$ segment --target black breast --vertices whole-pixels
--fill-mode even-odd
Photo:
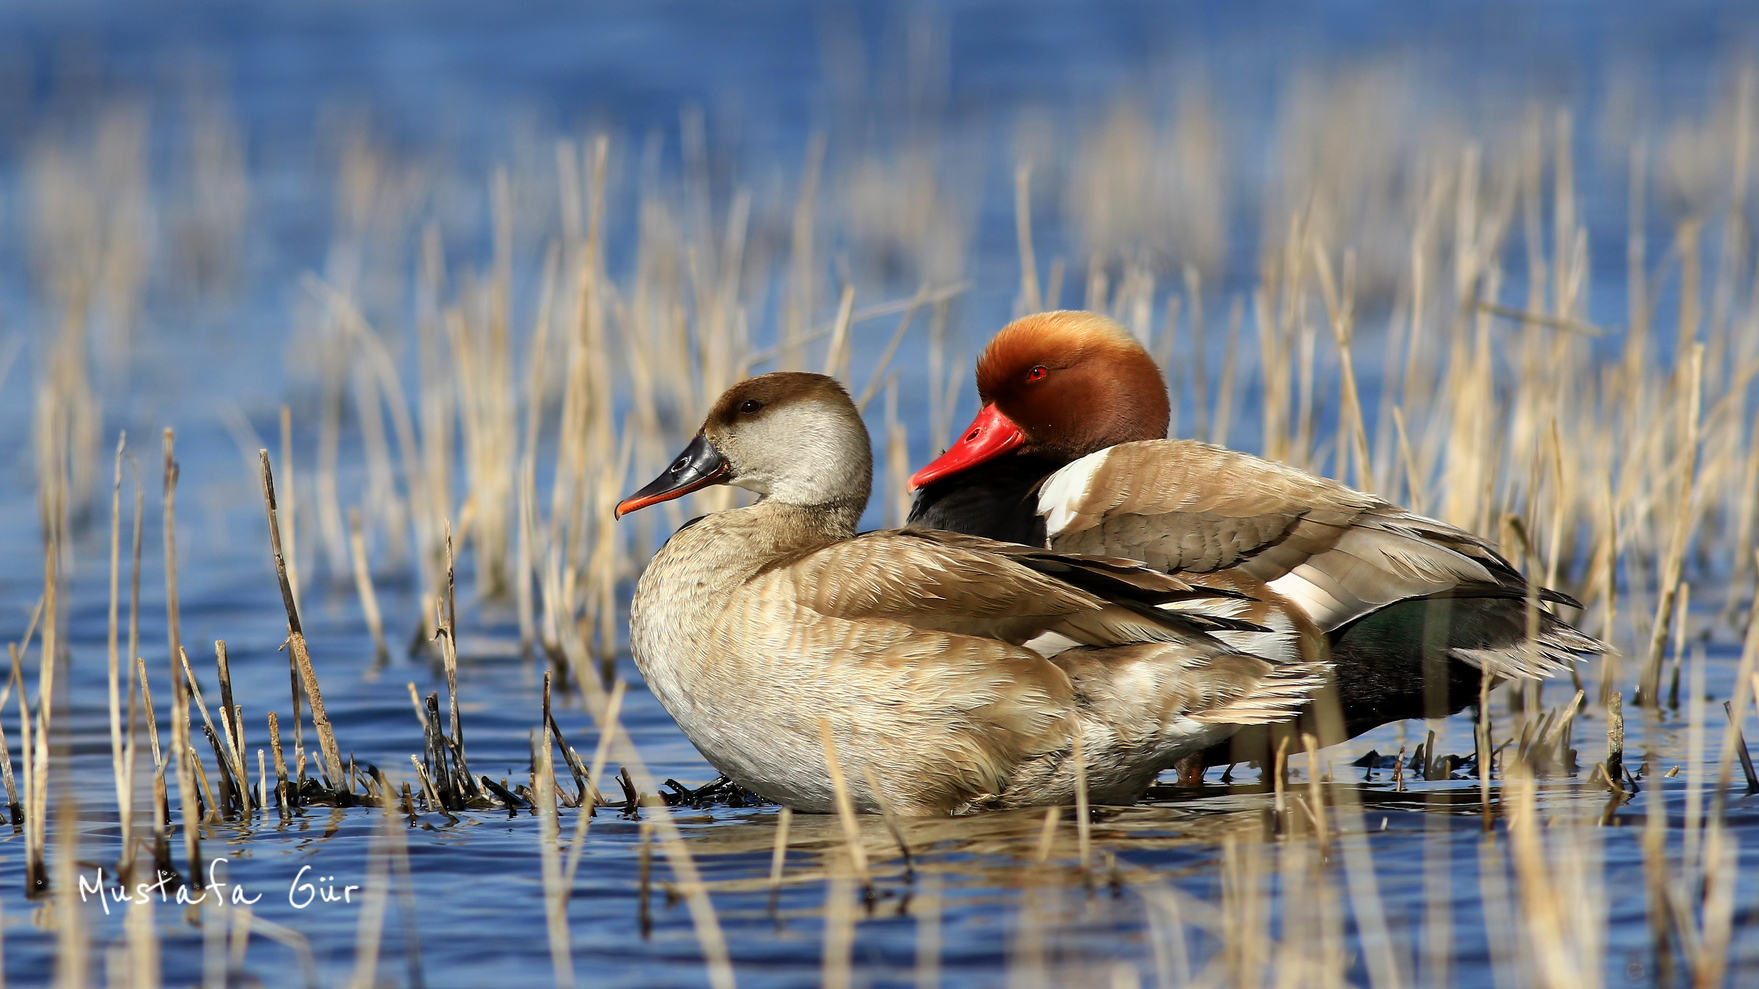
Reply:
[[[926,485],[916,493],[908,520],[909,524],[1036,546],[1045,545],[1046,535],[1044,519],[1036,514],[1038,485],[1061,465],[1034,456],[1003,456]]]

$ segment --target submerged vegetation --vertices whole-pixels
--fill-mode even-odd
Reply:
[[[1023,984],[1601,986],[1621,972],[1664,984],[1741,985],[1759,972],[1752,864],[1756,778],[1743,736],[1759,692],[1759,404],[1759,261],[1750,226],[1756,75],[1732,72],[1694,117],[1578,119],[1543,104],[1491,121],[1407,105],[1396,69],[1307,77],[1279,107],[1266,188],[1255,189],[1219,102],[1193,82],[1162,108],[1125,100],[1080,125],[1023,116],[1002,186],[962,165],[971,136],[946,134],[933,99],[910,100],[899,134],[813,133],[796,166],[766,171],[728,154],[707,113],[685,109],[676,132],[631,142],[607,132],[531,138],[483,176],[402,151],[358,121],[334,139],[334,231],[321,267],[274,273],[292,301],[284,348],[254,346],[295,382],[286,396],[214,404],[245,457],[227,503],[181,501],[173,431],[158,450],[112,436],[147,361],[201,366],[200,351],[171,353],[181,319],[245,294],[261,183],[221,99],[194,100],[176,128],[127,103],[35,137],[15,198],[30,235],[34,456],[43,581],[0,698],[12,848],[61,984],[155,986],[174,951],[208,981],[427,983],[422,940],[469,933],[418,925],[416,843],[490,819],[516,818],[530,859],[504,864],[538,883],[555,982],[573,985],[584,926],[570,902],[608,819],[631,822],[637,869],[627,905],[642,934],[677,909],[694,940],[689,981],[760,982],[964,981],[948,948],[954,905],[1008,906],[986,937]],[[1161,786],[1143,808],[1064,808],[945,821],[721,813],[756,803],[736,787],[656,778],[623,718],[634,693],[621,654],[628,589],[656,543],[692,513],[677,504],[613,525],[616,500],[662,466],[721,390],[754,371],[801,367],[840,376],[865,412],[880,455],[872,524],[902,523],[908,472],[944,445],[971,399],[971,356],[1007,316],[1062,306],[1108,312],[1156,353],[1175,389],[1175,430],[1310,468],[1494,539],[1525,571],[1585,602],[1578,623],[1615,649],[1565,680],[1497,692],[1475,713],[1211,774],[1202,789]],[[219,896],[178,911],[141,896],[117,928],[77,882],[98,862],[123,887],[169,875],[196,895],[219,848],[237,857],[323,806],[373,835],[350,959],[314,952],[305,933]],[[284,636],[290,694],[236,692],[228,646],[182,641],[177,527],[198,513],[255,512],[249,533],[286,613],[239,634]],[[459,668],[522,654],[543,671],[541,701],[522,713],[530,772],[500,777],[468,758],[477,714]],[[357,760],[320,684],[370,665],[379,702],[414,705],[402,749]],[[69,667],[97,663],[97,646],[68,632],[96,571],[107,575],[107,694],[76,695]],[[354,654],[325,654],[301,624],[312,602],[359,602]],[[1018,282],[976,262],[987,197],[1009,203]],[[946,73],[932,34],[911,37],[906,74],[920,97]],[[765,970],[784,928],[817,927],[804,969]],[[106,704],[111,778],[90,780],[101,722],[71,717]],[[156,578],[166,611],[164,648],[140,635]],[[1182,872],[1132,861],[1173,846],[1203,849]],[[163,175],[149,150],[159,130],[187,144]],[[159,492],[158,549],[143,534],[150,487]],[[731,503],[723,487],[693,495],[697,511]],[[406,654],[434,666],[425,697]],[[1400,869],[1376,862],[1399,837]],[[203,946],[166,937],[196,924]],[[887,947],[856,951],[875,926]]]

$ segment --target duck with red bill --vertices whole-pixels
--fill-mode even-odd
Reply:
[[[1581,607],[1562,591],[1535,587],[1489,543],[1470,532],[1298,468],[1193,440],[1167,439],[1171,411],[1162,370],[1121,325],[1095,312],[1051,312],[1025,317],[1000,330],[976,363],[976,385],[984,408],[956,444],[916,474],[909,525],[1136,561],[1213,586],[1223,583],[1254,602],[1239,617],[1286,633],[1281,654],[1254,643],[1253,651],[1276,658],[1310,656],[1321,645],[1334,661],[1341,718],[1309,727],[1326,743],[1399,719],[1451,714],[1478,700],[1482,682],[1549,677],[1604,648],[1543,606]],[[1203,759],[1230,762],[1237,748],[1265,749],[1262,733],[1246,731]],[[1539,600],[1536,635],[1529,633],[1529,597]]]

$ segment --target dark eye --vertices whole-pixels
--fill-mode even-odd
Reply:
[[[1043,379],[1047,373],[1047,368],[1041,365],[1032,368],[1027,374],[1026,379],[1029,382],[1035,382]]]
[[[760,401],[753,399],[747,399],[740,407],[740,413],[747,415],[753,415],[762,409],[763,405]]]

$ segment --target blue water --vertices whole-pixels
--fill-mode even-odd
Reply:
[[[18,3],[0,8],[0,335],[22,346],[0,393],[0,637],[19,639],[42,584],[29,423],[59,308],[39,290],[32,250],[31,154],[58,133],[81,141],[102,114],[127,101],[145,111],[153,198],[175,215],[192,94],[217,101],[241,137],[252,197],[233,284],[193,301],[166,256],[150,258],[141,320],[124,367],[96,358],[104,416],[97,487],[107,493],[109,439],[126,428],[147,490],[141,644],[160,701],[168,690],[158,508],[158,429],[177,428],[182,635],[212,705],[211,640],[226,639],[251,747],[265,744],[264,714],[287,708],[284,626],[252,462],[221,418],[235,409],[273,449],[281,403],[293,406],[305,559],[316,557],[311,491],[322,397],[312,357],[294,331],[302,273],[333,270],[335,164],[350,128],[363,129],[395,158],[432,167],[442,199],[416,205],[441,223],[454,270],[480,268],[490,255],[485,190],[497,164],[540,175],[554,137],[609,132],[616,154],[607,225],[613,275],[631,269],[643,148],[652,144],[662,182],[678,181],[681,114],[704,111],[715,219],[738,187],[753,188],[760,215],[786,217],[811,133],[825,133],[832,166],[929,124],[966,180],[973,230],[948,331],[954,353],[969,355],[1008,317],[1019,276],[1013,225],[1013,152],[1025,121],[1080,134],[1125,94],[1162,113],[1193,78],[1203,79],[1224,122],[1230,166],[1227,255],[1214,277],[1208,332],[1219,341],[1228,297],[1256,283],[1265,190],[1277,180],[1277,114],[1300,80],[1389,64],[1414,104],[1487,133],[1508,127],[1534,103],[1571,109],[1595,282],[1588,316],[1603,327],[1624,325],[1625,151],[1607,153],[1619,84],[1635,86],[1639,126],[1699,116],[1724,93],[1759,35],[1759,6],[1703,3],[1169,4],[948,3],[905,9],[876,4],[417,4]],[[941,985],[1001,985],[1041,951],[1059,982],[1093,984],[1129,964],[1151,985],[1168,969],[1141,883],[1153,875],[1192,900],[1219,901],[1226,835],[1260,841],[1271,796],[1213,787],[1209,794],[1107,813],[1093,837],[1132,880],[1113,892],[1100,865],[1090,888],[1074,877],[1072,828],[1064,821],[1051,866],[1034,865],[1039,814],[907,826],[918,875],[908,881],[898,856],[881,856],[873,905],[860,907],[853,956],[858,985],[912,985],[927,902],[939,896]],[[545,984],[550,978],[535,817],[487,812],[424,818],[408,831],[421,978],[426,985]],[[1423,913],[1425,856],[1447,850],[1459,986],[1491,986],[1491,941],[1478,880],[1482,829],[1469,782],[1416,782],[1401,795],[1382,771],[1360,791],[1381,897],[1409,967]],[[817,985],[830,889],[822,880],[784,884],[772,910],[766,888],[776,809],[724,807],[676,813],[706,880],[747,885],[714,894],[742,986]],[[361,911],[357,903],[293,905],[287,895],[300,870],[364,886],[376,820],[369,810],[310,808],[287,824],[273,816],[210,828],[203,847],[254,897],[256,914],[308,937],[324,985],[347,980]],[[593,823],[569,911],[575,972],[586,985],[704,985],[688,911],[655,888],[650,937],[638,925],[639,824],[604,809]],[[313,578],[303,597],[307,630],[342,749],[402,780],[422,742],[405,684],[444,694],[444,679],[428,661],[395,656],[379,669],[351,588]],[[105,506],[93,506],[96,524],[76,537],[66,598],[68,776],[53,791],[77,798],[84,871],[116,857],[104,682],[107,588]],[[1688,772],[1645,778],[1644,794],[1600,834],[1609,917],[1607,984],[1649,984],[1656,976],[1643,907],[1640,829],[1648,800],[1664,801],[1680,845],[1689,766],[1682,715],[1632,716],[1629,763]],[[507,608],[477,606],[466,592],[460,690],[472,769],[517,783],[528,771],[528,733],[539,721],[542,666],[498,648],[517,634]],[[51,979],[57,941],[46,909],[24,898],[22,838],[0,836],[6,978],[27,986]],[[714,775],[636,680],[622,719],[655,777],[702,783]],[[1729,821],[1740,838],[1734,985],[1755,978],[1759,940],[1750,923],[1759,803],[1733,801]],[[1038,259],[1071,258],[1064,302],[1079,303],[1079,241],[1058,219],[1059,151],[1034,180]],[[931,455],[921,335],[913,333],[896,365],[914,465]],[[166,985],[202,980],[202,932],[173,907],[158,909]],[[529,326],[543,244],[559,221],[523,215],[515,259],[516,323]],[[821,869],[842,843],[835,820],[795,818],[789,873]],[[404,641],[420,607],[407,572],[384,563],[377,579],[392,642]],[[242,967],[268,986],[302,984],[294,953],[257,936]],[[913,23],[945,76],[913,110],[905,97]],[[354,504],[365,481],[358,426],[351,413],[342,430],[342,504]],[[1341,780],[1360,751],[1417,745],[1422,725],[1383,728],[1332,760]],[[1708,692],[1729,697],[1737,646],[1724,628],[1708,644]],[[386,919],[379,978],[405,981],[404,920],[395,901]],[[914,279],[876,266],[858,271],[862,303],[910,295]],[[598,741],[590,717],[563,692],[555,718],[583,754]],[[1566,779],[1547,789],[1545,807],[1560,813],[1599,805],[1600,792]],[[757,347],[775,338],[780,303],[774,292],[749,314]],[[856,338],[857,382],[891,330],[887,318]],[[1584,766],[1601,758],[1600,721],[1584,717],[1574,731]],[[1677,216],[1664,201],[1651,210],[1651,250],[1660,255]],[[114,945],[123,929],[93,904],[86,911],[95,941]],[[1471,751],[1469,723],[1443,725],[1444,751]],[[1712,572],[1697,590],[1705,629],[1720,607]],[[1222,947],[1216,936],[1190,933],[1197,969]],[[1509,298],[1523,298],[1519,248],[1507,255]],[[1247,412],[1234,439],[1253,449],[1258,427]],[[1365,361],[1363,392],[1377,395],[1380,368]],[[1448,811],[1423,799],[1430,793],[1467,797]],[[974,411],[968,384],[953,418]],[[17,759],[16,708],[5,715]],[[672,877],[656,852],[655,885]],[[891,839],[868,821],[876,849]],[[1358,953],[1349,978],[1369,978]]]

